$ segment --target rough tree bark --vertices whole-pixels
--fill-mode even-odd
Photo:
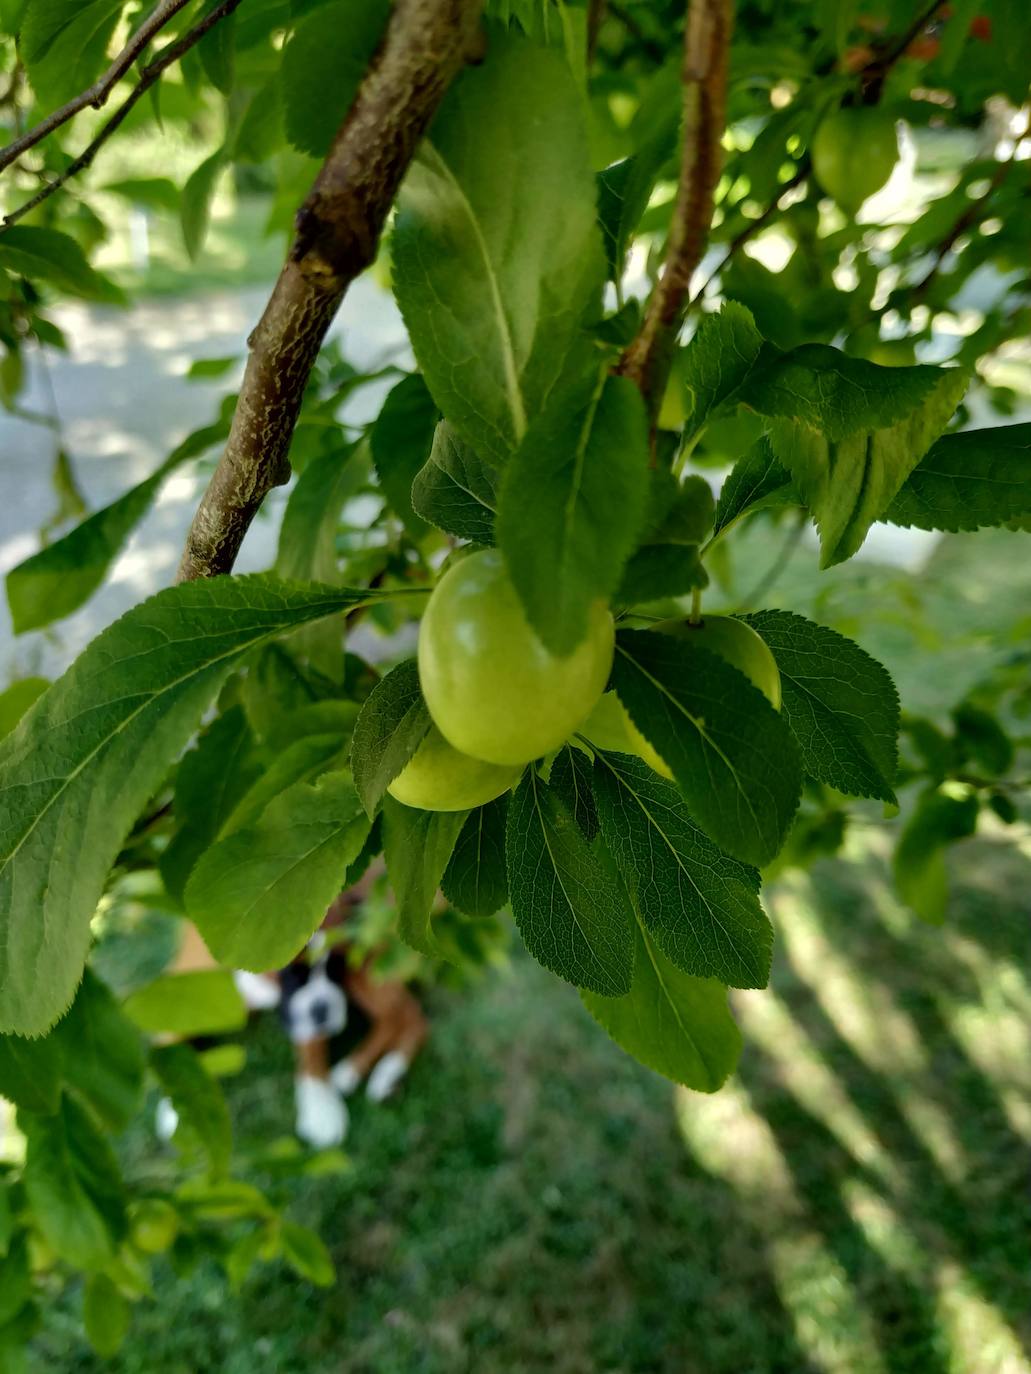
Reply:
[[[193,520],[176,580],[181,581],[230,572],[246,531],[270,488],[289,479],[288,451],[307,381],[329,326],[350,283],[374,261],[378,239],[400,183],[421,138],[455,75],[477,49],[482,0],[396,0],[384,39],[297,218],[295,239],[267,306],[249,341],[250,354],[227,445]]]

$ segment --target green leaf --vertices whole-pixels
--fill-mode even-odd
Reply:
[[[151,1066],[181,1119],[196,1133],[210,1160],[212,1174],[223,1175],[228,1168],[232,1144],[229,1112],[222,1090],[216,1079],[206,1071],[196,1051],[184,1043],[153,1047],[151,1051]]]
[[[300,1276],[320,1287],[331,1287],[335,1280],[335,1269],[329,1252],[320,1238],[312,1229],[284,1219],[280,1229],[280,1236],[283,1258]]]
[[[257,822],[271,801],[296,784],[314,782],[326,772],[338,771],[346,766],[347,734],[342,731],[305,735],[288,745],[276,755],[218,828],[215,837],[222,838]],[[324,703],[331,706],[339,703]]]
[[[419,538],[426,532],[427,524],[413,511],[412,486],[417,475],[428,461],[434,442],[439,413],[422,377],[411,373],[390,391],[370,435],[372,457],[380,482],[393,510],[402,520],[412,537]]]
[[[123,1003],[124,1013],[141,1029],[152,1034],[170,1034],[185,1037],[226,1033],[241,1029],[246,1023],[247,1010],[228,970],[211,969],[165,975],[134,991]]]
[[[528,424],[554,389],[580,372],[588,347],[580,331],[586,311],[598,305],[604,271],[582,97],[561,57],[524,41],[493,41],[486,62],[463,73],[451,89],[403,186],[393,240],[394,287],[423,376],[442,413],[481,456],[501,462],[522,442]]]
[[[758,359],[763,340],[749,311],[737,302],[727,301],[717,313],[705,315],[681,356],[681,374],[688,390],[689,415],[686,432],[689,437],[697,435],[721,408],[737,400],[739,389],[749,376]]]
[[[0,744],[0,1028],[36,1035],[46,1029],[70,1003],[85,960],[91,919],[122,842],[227,676],[248,652],[286,630],[377,598],[378,593],[287,584],[267,576],[211,579],[170,588],[139,605],[101,633]]]
[[[14,1229],[14,1220],[11,1202],[11,1190],[5,1182],[0,1184],[0,1257],[5,1256],[9,1253]]]
[[[124,1013],[107,987],[88,968],[71,1008],[50,1034],[63,1050],[67,1081],[70,1087],[89,1104],[106,1128],[112,1131],[123,1130],[139,1108],[142,1099],[145,1053],[138,1030]]]
[[[773,931],[758,899],[759,873],[720,852],[690,820],[678,790],[641,760],[626,754],[597,752],[593,780],[603,835],[650,936],[677,968],[701,978],[713,978],[735,987],[765,987],[769,976]]]
[[[384,0],[337,0],[319,7],[299,21],[284,51],[280,74],[287,138],[299,151],[323,158],[351,106],[383,32],[390,9]]]
[[[335,548],[344,505],[362,489],[369,475],[364,446],[358,446],[316,455],[303,470],[290,493],[281,526],[274,570],[283,578],[334,584],[338,582],[340,564]],[[344,638],[343,627],[330,622],[304,627],[294,638],[294,646],[311,664],[331,680],[339,681],[343,668]]]
[[[231,356],[193,359],[185,374],[188,380],[212,380],[220,378],[233,371],[239,362],[238,356]]]
[[[894,803],[893,785],[897,763],[899,720],[899,696],[888,671],[850,639],[801,617],[785,611],[766,611],[740,617],[757,631],[772,652],[781,675],[782,712],[799,746],[804,772],[849,795],[871,797]]]
[[[16,635],[34,630],[68,616],[81,607],[99,587],[136,525],[144,518],[166,477],[185,460],[175,453],[148,478],[99,511],[95,512],[70,532],[20,563],[7,574],[6,591]]]
[[[220,19],[198,42],[196,50],[208,79],[221,94],[228,96],[233,92],[235,67],[235,39],[236,13],[230,13]],[[204,17],[217,7],[221,0],[206,0],[197,17]]]
[[[664,598],[681,596],[695,588],[705,587],[709,580],[696,546],[673,543],[650,543],[639,548],[628,561],[615,599],[622,605],[632,605]]]
[[[182,188],[180,204],[181,224],[185,248],[191,261],[195,261],[199,255],[208,231],[212,203],[219,177],[226,164],[226,152],[224,148],[219,148],[201,163],[191,174]]]
[[[790,473],[777,460],[768,439],[764,436],[739,459],[723,483],[715,511],[714,532],[718,534],[745,514],[768,507],[791,503],[797,500]]]
[[[125,0],[31,0],[26,9],[19,37],[19,51],[40,104],[45,108],[62,104],[92,84],[106,64],[107,48],[125,4]]]
[[[64,1070],[64,1059],[61,1044],[52,1033],[40,1039],[27,1039],[12,1035],[0,1035],[0,1096],[22,1109],[39,1114],[49,1114],[58,1111]]]
[[[255,741],[242,706],[233,706],[213,721],[202,733],[196,745],[184,755],[176,773],[174,811],[178,827],[158,861],[166,891],[180,903],[187,879],[200,855],[214,840],[241,799],[261,776],[261,768],[255,756]]]
[[[116,1354],[121,1347],[127,1334],[131,1319],[131,1310],[128,1302],[114,1283],[106,1274],[96,1273],[88,1276],[84,1289],[83,1300],[83,1320],[85,1332],[90,1344],[99,1356],[109,1358]]]
[[[748,406],[773,419],[770,438],[776,458],[789,470],[821,533],[821,567],[829,567],[850,557],[860,548],[872,523],[883,516],[909,475],[947,424],[967,387],[966,371],[928,366],[884,367],[851,357],[823,344],[811,344],[774,356],[771,351],[752,373],[741,393]]]
[[[543,965],[576,986],[615,997],[629,990],[633,974],[633,918],[628,899],[603,850],[590,846],[566,805],[530,768],[510,801],[506,842],[506,855],[512,911],[527,949]]]
[[[692,818],[721,849],[743,862],[760,866],[772,859],[782,845],[798,805],[801,789],[801,770],[797,747],[783,719],[745,676],[720,657],[685,640],[655,632],[627,630],[618,634],[612,683],[635,724],[668,763],[687,802]]]
[[[421,693],[416,661],[412,659],[400,664],[375,686],[364,703],[355,726],[351,752],[351,765],[356,789],[369,816],[373,816],[388,786],[400,773],[411,759],[429,731],[431,719]]]
[[[413,481],[411,496],[413,508],[418,515],[447,533],[483,545],[494,545],[494,525],[497,502],[494,476],[490,469],[456,433],[445,420],[436,427],[431,455]]]
[[[952,713],[959,747],[972,758],[990,775],[999,775],[1007,772],[1013,762],[1015,754],[1014,744],[995,716],[971,702],[964,701]]]
[[[675,154],[680,111],[676,101],[670,101],[667,107],[669,114],[664,127],[659,129],[632,154],[608,166],[597,175],[598,214],[606,255],[608,277],[618,282],[622,277],[630,241],[645,211],[657,177],[663,166]]]
[[[493,801],[472,811],[466,819],[440,883],[444,895],[453,906],[470,917],[486,918],[495,914],[509,900],[505,857],[505,840],[508,800],[507,794]]]
[[[586,634],[591,607],[598,599],[608,601],[615,592],[643,521],[648,491],[648,418],[639,390],[627,378],[582,377],[575,387],[556,393],[542,414],[532,423],[506,471],[499,505],[498,534],[509,572],[531,623],[543,642],[556,654],[569,654]]]
[[[902,899],[924,920],[936,924],[944,919],[948,897],[948,874],[944,854],[945,847],[956,840],[968,837],[975,832],[979,808],[977,796],[971,792],[959,796],[943,790],[935,790],[924,794],[904,829],[895,850],[893,868],[897,888]]]
[[[464,812],[431,812],[404,806],[388,795],[383,801],[383,825],[384,855],[388,877],[398,908],[398,933],[407,944],[419,952],[433,958],[445,957],[433,930],[432,910],[436,893],[468,814]]]
[[[18,1124],[26,1136],[25,1191],[40,1232],[65,1262],[90,1271],[101,1267],[112,1257],[127,1228],[123,1187],[118,1165],[110,1146],[82,1105],[65,1095],[57,1114],[42,1117],[19,1111]]]
[[[649,1068],[696,1091],[716,1092],[735,1068],[741,1051],[741,1036],[728,1007],[726,989],[714,980],[696,978],[675,967],[639,927],[633,982],[629,992],[620,997],[602,997],[587,991],[580,994],[589,1012],[617,1044]]]
[[[24,1231],[19,1231],[5,1248],[0,1263],[0,1328],[12,1320],[32,1295],[32,1283],[28,1247],[28,1234]]]
[[[281,968],[295,957],[320,924],[330,903],[340,892],[346,867],[360,852],[369,827],[349,772],[327,774],[316,784],[298,783],[270,802],[258,822],[219,841],[202,856],[189,879],[185,894],[186,908],[215,957],[227,965],[258,971]]]
[[[170,178],[162,177],[122,178],[99,188],[105,192],[121,196],[131,203],[150,209],[174,214],[178,214],[180,195],[179,189]],[[193,376],[192,367],[187,376]]]
[[[570,812],[588,841],[593,840],[598,833],[599,823],[593,787],[593,768],[590,758],[581,748],[567,745],[560,750],[552,766],[548,781],[549,785]]]
[[[58,230],[35,226],[15,225],[4,228],[0,236],[0,267],[34,281],[50,283],[62,291],[90,300],[112,304],[125,304],[125,296],[121,289],[90,266],[77,240]]]
[[[1031,422],[946,435],[937,441],[911,473],[886,512],[885,519],[897,525],[928,530],[960,531],[1002,525],[1031,513]]]
[[[46,678],[32,676],[20,679],[12,683],[7,689],[0,693],[0,739],[11,732],[29,708],[51,684]]]

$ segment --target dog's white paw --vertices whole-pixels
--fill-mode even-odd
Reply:
[[[361,1083],[361,1074],[350,1059],[343,1059],[333,1066],[330,1072],[331,1081],[341,1095],[347,1097],[354,1093]]]
[[[155,1131],[159,1139],[164,1142],[171,1140],[179,1124],[179,1115],[171,1100],[167,1097],[162,1097],[157,1104],[155,1112]]]
[[[261,1011],[275,1009],[280,1003],[280,987],[276,978],[237,969],[233,974],[235,985],[248,1011]]]
[[[382,1102],[395,1090],[409,1069],[409,1058],[401,1052],[396,1050],[388,1053],[381,1058],[370,1073],[366,1089],[366,1095],[372,1102]]]
[[[304,1142],[317,1150],[341,1144],[346,1137],[348,1125],[347,1107],[337,1090],[331,1082],[303,1074],[295,1080],[296,1133]]]

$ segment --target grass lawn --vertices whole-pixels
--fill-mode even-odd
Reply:
[[[877,847],[780,882],[770,902],[779,937],[772,991],[735,997],[748,1045],[739,1075],[720,1096],[683,1095],[621,1054],[592,1024],[574,994],[524,958],[465,994],[432,993],[434,1035],[401,1100],[380,1108],[358,1101],[353,1110],[350,1173],[289,1183],[292,1216],[320,1229],[339,1267],[336,1288],[317,1292],[276,1264],[257,1270],[238,1294],[207,1264],[185,1280],[159,1269],[158,1302],[140,1304],[129,1343],[108,1367],[123,1374],[239,1374],[260,1367],[286,1374],[457,1374],[461,1371],[632,1371],[637,1374],[1019,1374],[1030,1369],[1026,1166],[1031,1127],[1029,856],[1017,848],[979,839],[964,848],[954,916],[945,930],[923,927],[897,907]],[[290,1050],[269,1017],[248,1030],[249,1067],[229,1088],[240,1143],[281,1135],[290,1125]],[[32,1371],[101,1369],[77,1335],[76,1294],[49,1313]],[[160,1150],[142,1123],[125,1143],[134,1165],[149,1169]]]

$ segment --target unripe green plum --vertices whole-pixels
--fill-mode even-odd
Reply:
[[[435,726],[431,726],[427,735],[403,770],[390,784],[387,790],[395,799],[407,806],[434,811],[456,811],[474,808],[493,800],[516,783],[522,772],[522,766],[498,765],[461,753],[451,746]]]
[[[174,1242],[179,1229],[179,1218],[174,1206],[161,1199],[146,1199],[137,1204],[132,1213],[130,1223],[130,1238],[137,1249],[147,1254],[156,1254],[168,1250]]]
[[[637,755],[658,773],[667,778],[672,778],[673,774],[661,757],[633,722],[618,696],[613,690],[604,694],[580,730],[583,735],[600,749]]]
[[[420,627],[418,660],[421,688],[431,715],[444,738],[459,752],[497,764],[522,765],[559,747],[588,716],[601,695],[610,672],[614,646],[614,624],[610,612],[600,600],[592,606],[586,636],[567,657],[549,651],[528,622],[499,550],[489,549],[472,554],[449,568],[432,593]]]
[[[658,623],[654,630],[686,639],[717,654],[742,672],[767,698],[775,709],[779,710],[781,705],[781,687],[779,670],[772,653],[758,633],[743,621],[730,616],[708,615],[697,624],[691,624],[687,619],[673,619]]]
[[[841,108],[824,117],[817,129],[812,146],[813,168],[819,183],[847,213],[854,215],[865,200],[886,184],[899,158],[894,118],[878,106],[857,106]]]

